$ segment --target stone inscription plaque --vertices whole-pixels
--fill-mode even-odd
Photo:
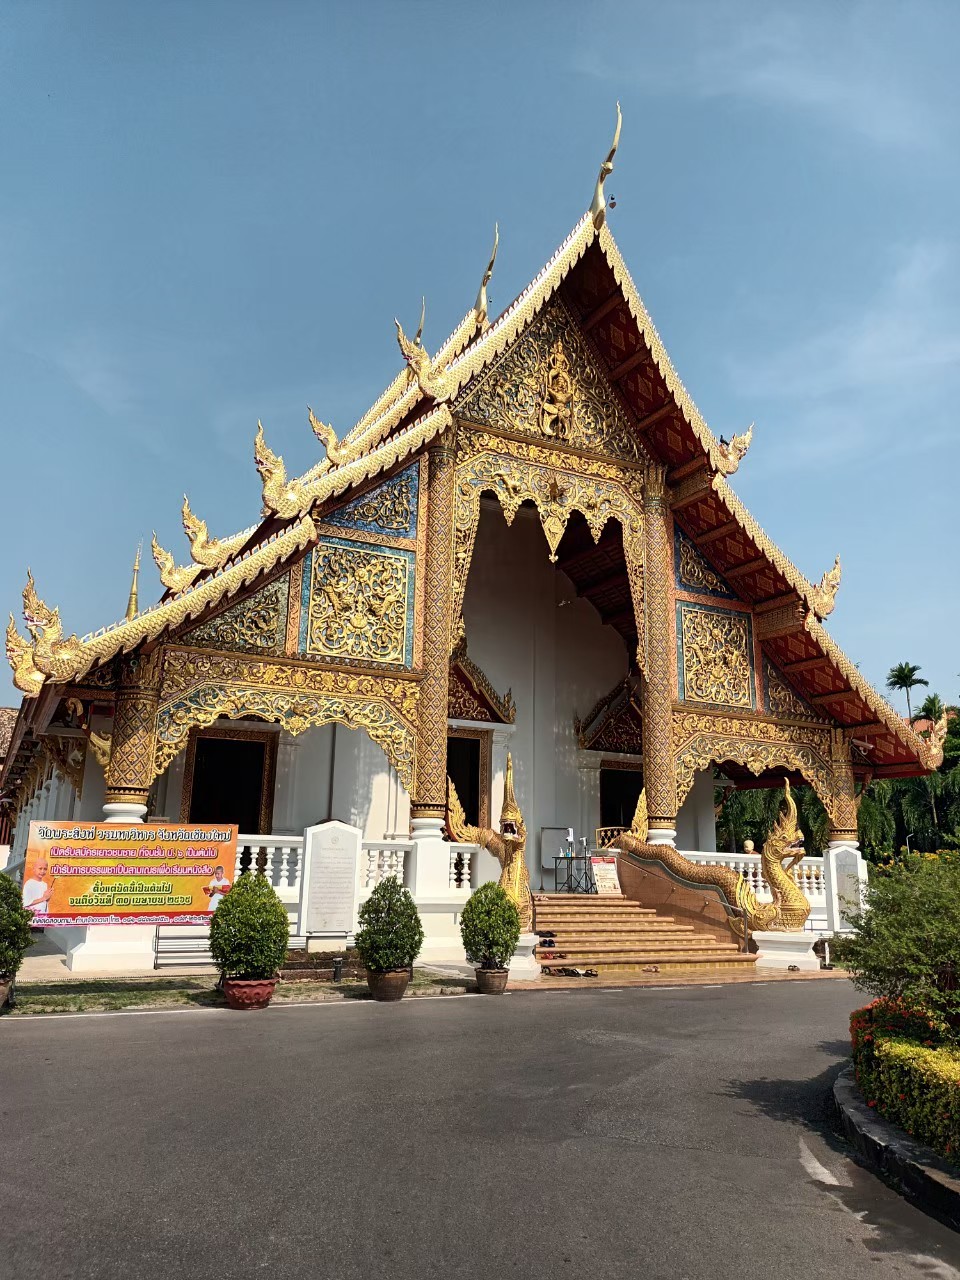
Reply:
[[[842,849],[837,852],[834,863],[836,879],[836,888],[838,913],[844,927],[849,927],[850,916],[859,912],[861,888],[860,884],[858,858],[854,850]]]
[[[358,846],[347,832],[331,831],[322,835],[313,848],[309,872],[304,929],[307,934],[340,933],[347,934],[353,931],[357,896],[357,876]]]

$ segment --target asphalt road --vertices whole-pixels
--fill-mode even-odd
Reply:
[[[825,1098],[847,1050],[846,1017],[859,998],[845,981],[666,990],[590,991],[280,1008],[247,1015],[213,1010],[0,1021],[0,1276],[114,1279],[258,1277],[427,1280],[433,1277],[613,1278],[832,1280],[960,1277],[960,1236],[932,1221],[851,1162],[826,1124]]]

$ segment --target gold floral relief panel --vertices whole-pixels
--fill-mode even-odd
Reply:
[[[274,655],[282,654],[284,649],[289,587],[289,576],[285,574],[250,597],[230,607],[183,637],[191,646],[221,650]]]
[[[300,652],[307,657],[352,662],[408,666],[412,665],[415,553],[397,548],[373,547],[322,536],[310,555],[303,576],[300,643]]]
[[[751,615],[742,612],[678,602],[677,607],[677,628],[679,692],[681,701],[755,709],[755,688]]]
[[[498,430],[533,435],[543,440],[635,462],[643,461],[645,454],[616,395],[600,371],[588,345],[566,307],[558,300],[533,323],[517,344],[509,349],[455,409],[459,416]]]

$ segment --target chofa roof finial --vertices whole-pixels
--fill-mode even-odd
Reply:
[[[485,328],[488,324],[488,310],[487,287],[491,280],[497,255],[499,240],[498,224],[495,222],[495,236],[491,256],[483,277],[474,308],[477,320],[478,327]]]
[[[617,122],[612,144],[608,154],[600,168],[592,203],[590,209],[595,229],[599,231],[606,221],[606,201],[604,193],[604,184],[605,180],[613,170],[613,161],[618,148],[622,121],[622,115],[620,105],[618,100],[617,105]]]

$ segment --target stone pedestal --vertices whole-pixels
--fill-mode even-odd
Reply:
[[[59,935],[54,941],[66,951],[66,966],[70,971],[84,974],[119,975],[150,973],[154,972],[156,927],[143,925],[99,925],[86,927],[66,927],[52,931]]]
[[[523,981],[530,981],[539,980],[542,976],[541,966],[534,955],[534,949],[539,940],[537,934],[533,933],[520,934],[519,942],[508,967],[510,980]]]
[[[792,964],[802,971],[820,970],[820,959],[813,951],[818,935],[811,932],[793,932],[757,931],[750,934],[760,950],[756,964],[757,969],[772,969],[787,970]]]

